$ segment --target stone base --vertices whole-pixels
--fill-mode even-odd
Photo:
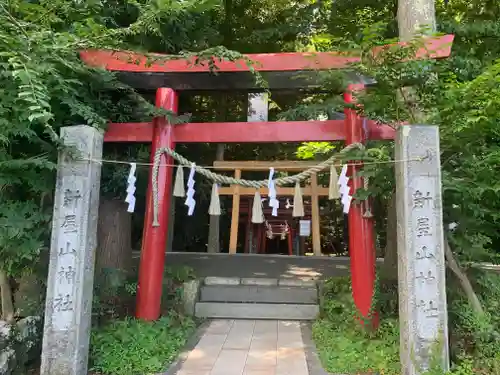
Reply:
[[[199,293],[201,281],[198,279],[194,279],[196,280],[191,280],[183,284],[182,298],[183,306],[183,312],[188,316],[195,316],[195,306],[199,299]]]

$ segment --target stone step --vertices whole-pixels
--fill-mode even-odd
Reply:
[[[226,277],[220,277],[208,276],[210,277],[205,277],[204,282],[205,285],[213,286],[220,285],[229,286],[242,285],[265,286],[277,286],[298,287],[315,288],[317,284],[315,280],[289,279],[265,278],[260,277],[252,278]]]
[[[236,302],[259,303],[273,303],[296,304],[316,304],[318,300],[317,288],[274,286],[244,285],[206,285],[201,287],[200,301],[205,302]]]
[[[199,318],[215,318],[238,319],[270,319],[274,320],[278,319],[285,320],[314,320],[319,312],[319,307],[315,304],[273,304],[251,303],[230,303],[208,302],[197,302],[195,309],[195,315]]]

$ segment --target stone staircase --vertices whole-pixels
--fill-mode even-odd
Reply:
[[[291,279],[251,278],[205,277],[200,287],[199,298],[195,306],[195,317],[206,318],[255,319],[304,320],[314,320],[319,312],[317,285],[315,281],[307,281]]]

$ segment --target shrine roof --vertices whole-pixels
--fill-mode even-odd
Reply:
[[[356,56],[348,56],[338,53],[327,52],[309,53],[290,52],[284,53],[269,53],[245,55],[245,60],[231,61],[224,61],[214,60],[217,74],[214,74],[213,69],[208,63],[196,64],[196,57],[188,59],[181,59],[174,56],[162,55],[152,55],[148,57],[138,53],[126,51],[92,50],[80,51],[80,58],[90,66],[100,67],[116,72],[119,78],[136,89],[153,90],[162,87],[169,87],[176,90],[189,91],[222,90],[258,90],[263,88],[255,84],[255,76],[250,72],[248,61],[258,71],[267,82],[271,90],[281,90],[319,87],[318,71],[333,69],[344,69],[361,60]],[[427,39],[425,49],[417,53],[417,58],[442,58],[450,55],[454,35],[445,35]],[[369,84],[370,80],[357,75],[353,78],[353,83],[361,83]]]

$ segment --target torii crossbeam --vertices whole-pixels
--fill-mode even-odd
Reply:
[[[365,125],[354,110],[345,108],[345,120],[312,121],[232,123],[188,123],[171,126],[163,116],[146,123],[110,123],[105,135],[104,142],[135,142],[152,143],[151,156],[161,147],[175,148],[176,143],[210,142],[214,143],[334,141],[343,140],[347,145],[372,139],[381,140],[392,140],[396,134],[391,127],[368,120]],[[138,89],[147,90],[156,90],[156,106],[178,113],[178,91],[234,90],[259,91],[245,62],[217,62],[218,74],[212,74],[208,66],[193,65],[194,59],[189,61],[178,59],[148,65],[146,56],[129,52],[93,51],[82,51],[80,55],[83,61],[89,65],[100,67],[116,72],[123,81]],[[154,320],[159,317],[170,205],[171,201],[172,167],[160,167],[158,175],[159,205],[159,227],[152,227],[153,206],[151,181],[148,189],[139,276],[136,317],[147,320]],[[268,81],[270,90],[286,90],[304,88],[318,88],[317,70],[346,68],[360,59],[331,53],[276,53],[266,54],[246,55],[256,63],[255,68]],[[354,301],[361,316],[369,317],[375,278],[375,248],[373,226],[373,219],[363,217],[361,205],[353,204],[349,213],[349,245]],[[453,34],[426,39],[426,47],[417,53],[416,58],[442,58],[450,56]],[[364,185],[360,177],[351,179],[352,194]],[[173,164],[172,158],[162,155],[161,164]],[[353,101],[351,93],[347,92],[343,97],[348,104]],[[291,79],[300,75],[306,78]],[[353,175],[353,166],[349,171]]]

